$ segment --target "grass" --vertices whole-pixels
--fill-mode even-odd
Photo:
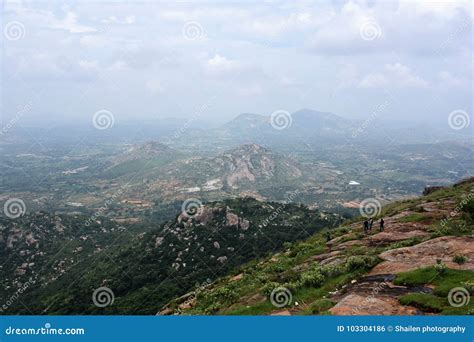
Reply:
[[[434,267],[426,267],[407,272],[399,273],[394,281],[395,285],[414,286],[421,286],[429,284],[436,286],[435,293],[441,296],[446,296],[452,288],[461,286],[465,282],[474,282],[474,272],[467,270],[456,270],[447,268],[442,274],[439,274]]]
[[[401,218],[400,217],[399,222],[405,223],[414,222],[419,222],[426,221],[431,219],[430,217],[422,214],[416,213]]]
[[[336,303],[328,299],[319,299],[317,300],[311,304],[310,309],[311,313],[314,314],[323,314],[327,313],[329,309],[335,305]]]
[[[442,311],[444,307],[448,306],[449,304],[446,298],[442,298],[431,294],[421,293],[413,293],[402,296],[399,300],[402,305],[408,305],[413,306],[428,312],[434,312],[438,313]]]
[[[472,296],[474,292],[473,290],[474,278],[474,272],[467,270],[456,270],[448,268],[440,274],[434,267],[428,267],[398,274],[394,282],[397,285],[414,286],[421,286],[430,284],[435,286],[433,294],[421,293],[413,293],[405,295],[400,298],[400,303],[404,305],[411,305],[424,311],[445,314],[455,314],[462,315],[474,313],[474,301],[471,300],[464,305],[459,307],[455,307],[449,304],[448,298],[450,291],[455,288],[462,288]]]

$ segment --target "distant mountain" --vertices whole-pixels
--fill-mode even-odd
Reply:
[[[235,129],[242,130],[257,130],[268,126],[270,122],[269,117],[262,115],[250,113],[244,113],[239,115],[229,122],[223,125],[222,128],[226,128],[231,130]]]
[[[272,117],[263,115],[247,113],[239,115],[235,118],[214,131],[217,136],[234,140],[241,143],[258,143],[266,146],[281,145],[283,138],[285,143],[290,145],[304,141],[305,143],[320,142],[327,143],[350,137],[354,129],[357,128],[357,121],[344,118],[335,114],[326,112],[321,112],[307,109],[303,109],[291,114],[283,112]]]

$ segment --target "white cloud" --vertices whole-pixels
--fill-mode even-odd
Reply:
[[[49,27],[53,29],[60,29],[68,31],[71,33],[90,33],[97,32],[97,29],[93,27],[82,25],[77,22],[77,14],[73,12],[67,12],[66,17],[60,20],[56,19],[52,20],[52,21]]]
[[[212,58],[208,59],[206,64],[206,68],[209,73],[219,76],[223,76],[237,73],[243,70],[244,66],[237,62],[226,58],[226,57],[216,54]]]
[[[129,25],[135,23],[136,19],[134,15],[129,15],[120,20],[118,17],[114,16],[110,16],[102,20],[103,23],[108,24],[125,24]]]
[[[425,80],[420,77],[413,74],[410,68],[400,63],[396,63],[392,64],[385,64],[383,72],[379,72],[371,73],[366,76],[360,81],[359,86],[361,88],[365,88],[394,87],[425,87],[429,84]]]

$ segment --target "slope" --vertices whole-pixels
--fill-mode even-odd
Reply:
[[[376,218],[385,217],[385,230],[381,232],[376,227],[366,235],[363,231],[361,219],[349,222],[331,231],[331,239],[327,242],[326,233],[317,233],[306,241],[287,245],[284,251],[262,259],[253,261],[237,270],[230,275],[204,287],[198,287],[193,291],[169,303],[158,313],[163,314],[218,314],[223,315],[246,314],[270,314],[291,315],[314,314],[355,315],[456,314],[473,314],[474,304],[469,299],[474,289],[474,239],[472,235],[474,212],[474,179],[472,178],[448,188],[428,189],[427,195],[416,199],[393,203],[383,208]]]

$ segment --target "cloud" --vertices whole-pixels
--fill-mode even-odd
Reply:
[[[128,25],[133,24],[135,23],[136,19],[134,15],[130,15],[128,16],[127,16],[122,19],[120,19],[115,16],[110,16],[102,20],[102,23],[109,24],[124,24]]]
[[[249,69],[248,67],[234,60],[231,60],[225,57],[218,54],[215,54],[212,58],[208,59],[205,66],[206,71],[211,75],[219,77],[235,75]]]
[[[65,30],[71,33],[93,33],[98,31],[96,28],[79,24],[77,21],[77,14],[73,12],[67,12],[67,13],[64,19],[59,20],[55,18],[48,27],[54,29],[60,29]]]
[[[450,1],[448,5],[441,2],[434,3],[430,1],[400,1],[399,6],[394,8],[392,2],[378,2],[371,6],[367,6],[361,1],[349,1],[343,5],[339,13],[333,17],[331,21],[316,30],[307,40],[307,46],[310,51],[323,55],[358,55],[383,54],[395,52],[399,54],[426,55],[432,55],[442,48],[444,52],[457,51],[470,44],[470,36],[467,23],[473,22],[470,7],[463,1],[458,2]],[[442,11],[446,10],[445,16]]]
[[[413,74],[410,68],[400,63],[395,63],[393,64],[385,64],[383,72],[370,73],[361,80],[358,86],[361,88],[366,88],[395,87],[426,87],[429,83],[420,77]]]
[[[24,39],[16,42],[5,42],[5,80],[9,81],[7,91],[11,97],[21,98],[22,94],[10,90],[23,86],[19,79],[30,86],[45,87],[45,98],[61,93],[64,100],[77,98],[72,82],[92,82],[89,105],[100,105],[105,95],[94,89],[106,89],[115,83],[116,93],[110,95],[109,102],[123,105],[123,97],[128,96],[130,107],[151,108],[158,106],[160,111],[180,114],[183,108],[178,108],[169,101],[150,102],[155,94],[166,92],[167,99],[181,98],[186,88],[186,102],[179,105],[189,109],[211,93],[222,93],[221,102],[208,110],[210,116],[231,115],[241,111],[266,112],[273,110],[275,105],[293,110],[308,107],[356,116],[377,104],[371,92],[359,90],[387,87],[407,88],[406,97],[400,103],[400,113],[417,112],[436,96],[443,96],[443,106],[455,108],[472,106],[470,90],[472,65],[472,18],[471,1],[415,1],[329,0],[325,2],[299,2],[272,0],[249,5],[242,3],[183,3],[85,2],[71,1],[66,7],[53,2],[11,1],[5,2],[4,21],[21,21],[27,30]],[[206,32],[205,39],[191,41],[183,38],[183,25],[196,20]],[[362,27],[381,28],[374,36]],[[239,96],[254,96],[253,101],[242,101]],[[43,107],[58,110],[46,100]],[[108,77],[97,78],[103,71]]]

